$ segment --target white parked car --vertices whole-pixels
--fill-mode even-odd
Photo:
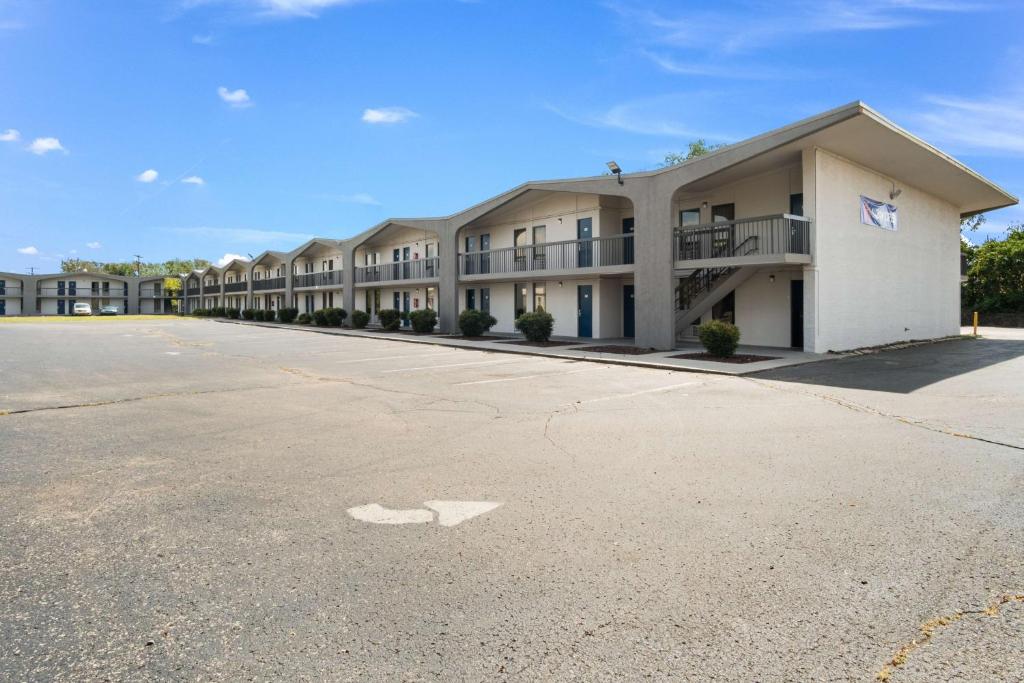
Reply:
[[[91,316],[92,312],[91,305],[87,303],[75,303],[73,307],[72,314],[76,316]]]

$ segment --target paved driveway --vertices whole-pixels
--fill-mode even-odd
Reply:
[[[0,672],[15,680],[277,679],[298,680],[869,680],[883,670],[895,681],[1021,679],[1024,603],[1004,597],[1024,593],[1023,435],[1024,343],[1020,338],[962,341],[800,367],[745,379],[610,366],[168,318],[103,325],[0,325],[0,548]],[[376,524],[354,519],[347,510],[376,503],[391,510],[427,510],[427,501],[488,501],[501,505],[452,527],[436,523]],[[931,620],[944,617],[927,645],[907,647]]]

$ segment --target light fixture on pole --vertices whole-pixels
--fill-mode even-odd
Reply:
[[[615,161],[609,161],[606,165],[612,174],[616,175],[618,182],[618,184],[623,185],[624,183],[621,176],[622,170],[619,166]]]

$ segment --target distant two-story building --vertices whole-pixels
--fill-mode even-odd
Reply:
[[[856,102],[675,165],[653,171],[527,183],[450,216],[388,220],[347,240],[315,239],[289,253],[265,252],[251,262],[238,262],[185,276],[186,306],[291,307],[307,312],[332,305],[375,314],[383,308],[438,310],[441,330],[456,333],[458,313],[470,307],[488,311],[497,319],[496,332],[512,333],[517,315],[542,308],[555,316],[555,335],[583,339],[634,338],[637,345],[665,350],[694,335],[698,323],[714,318],[732,321],[741,329],[743,343],[822,352],[959,333],[960,219],[1017,202],[1016,198],[956,160],[893,124],[863,103]]]
[[[0,316],[37,315],[72,315],[75,303],[88,303],[95,312],[105,306],[115,306],[120,314],[168,314],[173,312],[177,296],[164,289],[164,277],[130,277],[83,271],[83,272],[27,275],[12,273],[0,273]]]

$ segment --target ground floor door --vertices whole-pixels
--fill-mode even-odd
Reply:
[[[623,286],[623,336],[629,338],[635,337],[635,307],[634,284],[629,284]]]
[[[592,285],[578,285],[578,327],[577,336],[581,338],[592,338],[592,331],[593,297]]]
[[[402,293],[402,311],[407,315],[410,311],[410,293],[407,291]],[[410,326],[410,322],[407,317],[403,322],[403,326],[408,327]]]
[[[803,348],[804,344],[803,336],[804,322],[803,299],[803,280],[792,280],[790,284],[791,332],[791,347]]]

